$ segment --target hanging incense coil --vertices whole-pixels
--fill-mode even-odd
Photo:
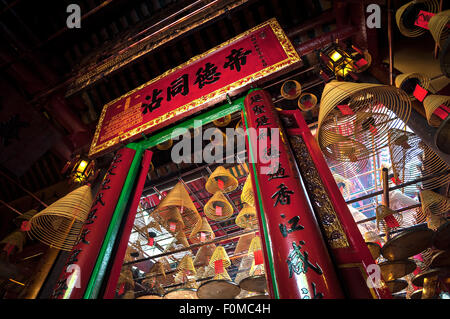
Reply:
[[[421,73],[405,73],[403,74],[399,74],[395,79],[395,86],[400,89],[407,93],[410,98],[414,98],[414,91],[417,85],[428,91],[431,82],[430,78],[426,75]]]
[[[423,100],[423,104],[428,122],[431,126],[435,127],[439,127],[443,120],[443,119],[436,115],[434,112],[442,105],[447,106],[445,107],[450,108],[450,96],[436,95],[429,95]]]
[[[156,144],[157,149],[162,150],[167,150],[171,148],[173,144],[173,140],[171,139],[170,139],[166,141],[157,145]]]
[[[123,285],[125,285],[125,289],[129,289],[134,288],[135,285],[131,268],[127,267],[123,269],[122,270],[119,277],[117,285],[119,287]]]
[[[233,209],[231,205],[228,201],[226,197],[219,191],[217,191],[206,204],[204,207],[204,212],[207,217],[213,220],[220,221],[225,220],[231,217],[233,213]]]
[[[442,48],[445,40],[449,37],[449,29],[447,25],[450,23],[450,10],[447,10],[440,12],[430,18],[428,25],[429,30],[433,37],[436,43]]]
[[[227,141],[227,137],[225,133],[223,133],[220,129],[216,128],[214,128],[211,134],[210,140],[211,144],[215,145],[216,146],[222,146],[226,145]]]
[[[214,275],[213,280],[222,280],[231,281],[231,278],[226,270],[224,268],[223,272],[215,274],[215,277]]]
[[[200,247],[194,259],[194,266],[201,267],[209,264],[210,259],[214,252],[216,248],[216,244],[209,244]]]
[[[423,177],[435,174],[450,169],[446,163],[414,133],[396,129],[391,129],[388,136],[389,144],[389,149],[394,177],[397,184],[411,181]],[[450,172],[449,174],[429,179],[418,183],[414,186],[408,187],[406,190],[414,191],[417,186],[423,189],[433,189],[447,184],[450,180]]]
[[[350,181],[351,180],[346,179],[340,175],[338,174],[333,174],[333,176],[338,186],[341,191],[344,198],[348,198],[350,196],[350,192],[352,184]]]
[[[389,193],[390,208],[396,210],[415,205],[420,203],[410,197],[405,195],[398,191],[394,191]],[[421,207],[420,206],[415,208],[400,212],[404,217],[404,227],[407,227],[423,223],[427,220],[426,219]]]
[[[179,231],[181,232],[176,233],[175,237],[176,241],[177,244],[181,244],[182,245],[185,247],[189,247],[190,246],[188,242],[187,238],[184,232],[183,231]]]
[[[241,194],[241,201],[253,207],[255,206],[255,200],[253,190],[252,183],[250,175],[248,175],[244,184]]]
[[[217,246],[213,253],[213,254],[211,257],[209,264],[210,267],[214,267],[215,266],[215,262],[219,260],[223,260],[222,261],[223,268],[227,268],[231,266],[231,262],[227,253],[226,252],[224,247],[222,246]]]
[[[255,229],[258,227],[258,223],[256,209],[253,207],[249,205],[244,203],[243,207],[237,216],[235,220],[236,225],[240,227],[240,228],[249,229]]]
[[[450,199],[442,195],[429,190],[425,190],[420,192],[420,198],[423,210],[426,216],[435,215],[439,215],[444,216],[449,213],[450,209]]]
[[[249,276],[249,272],[253,264],[254,260],[253,256],[245,256],[240,259],[240,263],[238,269],[234,282],[237,284],[239,284],[241,280],[245,279]]]
[[[201,222],[195,225],[189,238],[190,239],[192,243],[198,243],[204,241],[209,241],[215,238],[215,235],[210,225],[205,217],[202,217]]]
[[[261,240],[259,236],[255,236],[252,240],[249,249],[249,253],[254,253],[254,252],[262,249],[261,244]]]
[[[348,162],[357,162],[369,158],[380,151],[388,145],[388,131],[393,128],[402,128],[407,120],[411,110],[411,103],[405,92],[394,87],[375,84],[341,82],[333,81],[326,84],[322,95],[317,134],[317,139],[320,147],[325,156],[337,161]]]
[[[314,108],[317,104],[317,98],[314,94],[307,92],[301,94],[298,100],[298,106],[300,109],[301,110],[306,112]]]
[[[353,72],[357,73],[361,73],[367,70],[371,65],[372,61],[372,57],[368,50],[364,50],[363,54],[364,58],[364,59],[367,63],[365,65],[356,67],[353,70]]]
[[[419,14],[420,10],[429,12],[434,13],[438,12],[439,8],[439,4],[437,0],[415,0],[407,3],[400,7],[396,12],[395,17],[397,25],[401,34],[407,37],[418,37],[422,35],[426,32],[426,29],[419,27],[414,24]]]
[[[226,193],[230,192],[236,189],[239,184],[236,178],[226,169],[222,166],[219,166],[212,172],[207,181],[205,185],[205,188],[209,193],[214,194],[220,191]],[[219,187],[223,184],[223,188]]]
[[[152,217],[161,225],[170,230],[171,222],[176,222],[175,223],[177,228],[174,231],[172,226],[172,232],[178,231],[182,226],[184,231],[190,232],[196,224],[200,222],[201,217],[196,208],[187,191],[181,182],[178,182],[150,215]],[[181,216],[182,220],[180,221],[178,215],[173,212],[174,207]],[[168,218],[175,218],[173,221]]]
[[[0,247],[2,244],[7,245],[11,245],[17,247],[17,251],[18,253],[22,252],[24,244],[25,244],[26,240],[26,233],[22,231],[18,230],[11,233],[4,238],[0,241]]]
[[[298,81],[292,80],[287,80],[289,81],[285,81],[281,87],[281,93],[282,97],[289,100],[293,100],[299,97],[301,93],[302,90],[301,85]]]
[[[239,255],[243,255],[247,254],[252,240],[256,235],[255,233],[249,233],[241,236],[240,236],[235,248],[233,255],[235,256]]]
[[[226,127],[231,121],[231,115],[229,114],[223,117],[213,121],[213,124],[218,127]]]
[[[182,231],[185,227],[185,223],[184,225],[183,219],[180,213],[180,209],[176,207],[168,207],[165,209],[161,209],[156,212],[154,211],[151,215],[155,220],[159,224],[165,228],[172,233],[176,233]]]
[[[177,271],[180,272],[184,273],[190,276],[195,276],[196,274],[196,269],[195,269],[192,257],[189,255],[185,255],[180,261],[177,267]]]
[[[91,189],[87,184],[78,188],[55,202],[40,212],[34,215],[30,220],[30,236],[40,241],[45,244],[58,249],[70,251],[80,238],[82,228],[90,210],[93,200]]]

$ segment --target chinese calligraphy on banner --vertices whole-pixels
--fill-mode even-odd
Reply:
[[[275,19],[272,19],[210,50],[167,72],[104,106],[90,150],[90,156],[95,156],[110,149],[119,144],[140,137],[141,133],[147,134],[207,106],[225,99],[226,95],[236,93],[245,90],[247,86],[259,79],[280,71],[300,61],[299,57],[292,45]]]
[[[266,145],[280,145],[278,150],[265,150],[263,154],[270,154],[272,161],[268,162],[257,160],[252,171],[257,175],[258,183],[253,180],[253,184],[258,186],[263,207],[260,213],[264,217],[266,230],[263,236],[270,236],[270,254],[274,260],[268,262],[273,265],[280,299],[300,299],[341,298],[343,295],[335,273],[324,241],[303,189],[300,185],[299,178],[283,133],[269,94],[262,90],[255,90],[247,96],[244,103],[248,121],[249,128],[256,128],[256,134],[250,134],[249,157],[260,152],[254,148]],[[271,134],[260,134],[270,129]],[[274,144],[272,139],[279,139]]]

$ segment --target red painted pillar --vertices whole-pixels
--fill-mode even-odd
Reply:
[[[129,148],[123,148],[118,151],[111,164],[102,182],[82,231],[82,235],[78,244],[74,246],[70,254],[53,291],[51,298],[58,299],[80,299],[82,298],[94,267],[105,236],[123,186],[136,151]]]
[[[349,298],[378,299],[388,299],[392,298],[390,291],[383,282],[368,284],[367,278],[374,272],[370,267],[368,274],[367,266],[376,264],[375,262],[337,185],[317,143],[305,121],[300,111],[282,111],[281,116],[285,121],[290,142],[298,164],[299,169],[305,183],[319,223],[326,239],[346,294]]]
[[[256,205],[259,215],[259,222],[262,236],[265,261],[271,296],[275,298],[288,299],[343,298],[344,296],[333,265],[313,212],[308,202],[297,172],[294,159],[290,151],[286,137],[280,126],[270,95],[262,90],[256,90],[248,94],[244,102],[248,128],[247,133],[251,144],[248,148],[249,159],[254,190],[258,195],[260,205]],[[279,131],[271,131],[271,127]]]

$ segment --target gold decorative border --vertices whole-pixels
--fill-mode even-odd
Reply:
[[[366,283],[368,278],[367,272],[364,267],[363,264],[359,263],[349,263],[347,264],[342,264],[338,265],[338,268],[358,268],[361,272],[362,276]],[[368,286],[370,292],[374,300],[375,299],[379,299],[378,295],[377,294],[374,289]],[[381,284],[382,288],[387,288],[387,287],[384,281],[382,281]]]
[[[306,145],[302,137],[298,135],[294,135],[289,138],[302,176],[304,180],[306,188],[310,196],[312,205],[316,211],[318,219],[325,233],[328,242],[332,249],[349,247],[349,242],[328,195],[318,174],[317,169],[310,155]]]
[[[154,126],[198,107],[210,101],[219,99],[231,91],[242,87],[258,79],[262,78],[278,71],[288,66],[301,61],[300,57],[275,18],[273,18],[211,49],[200,55],[193,57],[188,61],[170,70],[132,90],[125,94],[106,104],[103,108],[90,149],[89,158],[100,152],[129,138],[145,131]],[[116,102],[129,96],[135,92],[188,65],[210,54],[219,49],[239,40],[260,29],[269,25],[277,38],[288,58],[250,75],[213,92],[212,92],[186,104],[157,118],[153,119],[134,129],[126,132],[98,146],[97,143],[107,109]]]

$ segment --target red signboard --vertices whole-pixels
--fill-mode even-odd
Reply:
[[[120,143],[128,142],[139,137],[143,134],[147,134],[195,112],[213,103],[217,103],[225,98],[227,94],[232,94],[246,89],[251,83],[299,62],[300,58],[278,23],[274,18],[202,54],[148,82],[104,106],[90,150],[90,156],[96,156],[111,149]]]

